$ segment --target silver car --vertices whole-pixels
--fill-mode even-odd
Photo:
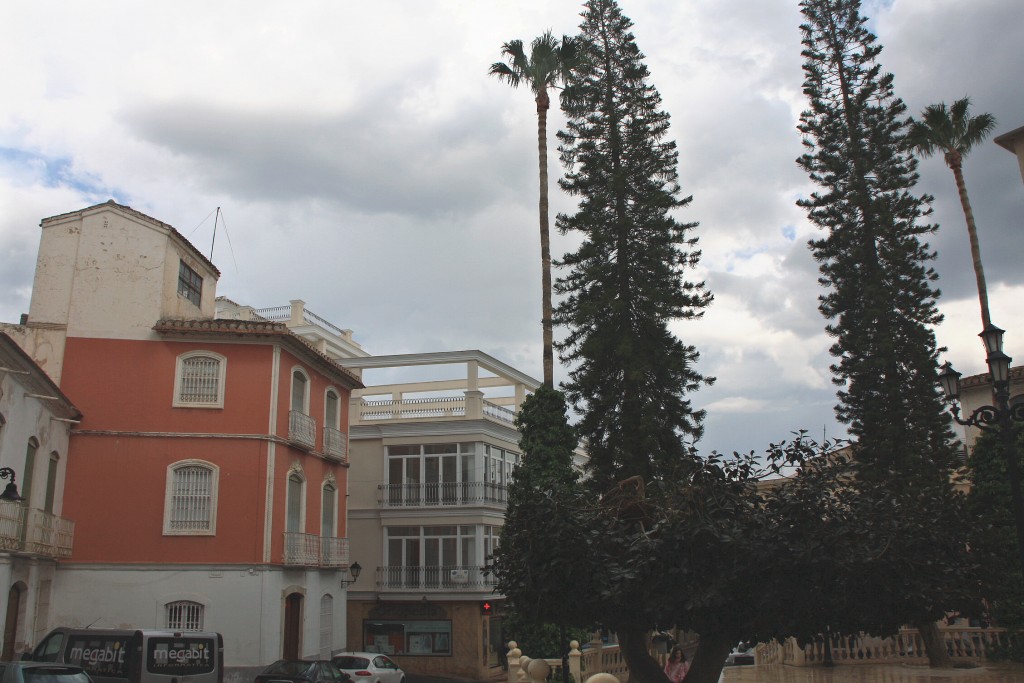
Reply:
[[[92,678],[79,666],[48,662],[19,661],[21,662],[0,662],[0,683],[92,683]]]
[[[346,652],[335,655],[332,660],[337,667],[352,678],[352,683],[405,683],[405,675],[402,669],[388,657],[382,654],[366,652]]]

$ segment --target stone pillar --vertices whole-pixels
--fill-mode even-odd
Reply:
[[[508,646],[507,660],[508,666],[508,683],[519,683],[520,660],[522,653],[518,647],[516,641],[509,641]]]
[[[569,667],[569,671],[572,676],[575,683],[581,683],[582,679],[581,676],[582,668],[581,663],[582,657],[582,653],[579,648],[580,646],[579,641],[573,640],[569,643],[570,651],[568,655]]]
[[[479,366],[478,361],[472,360],[467,362],[467,389],[470,391],[477,391],[479,388]]]
[[[304,300],[292,300],[289,302],[291,306],[290,317],[288,324],[288,327],[299,326],[304,324]]]
[[[465,415],[466,419],[483,419],[483,392],[476,390],[474,391],[465,391]]]

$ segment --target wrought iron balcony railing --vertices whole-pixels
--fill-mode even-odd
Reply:
[[[299,411],[289,411],[289,427],[288,440],[308,450],[312,450],[315,446],[316,438],[316,423],[315,419]]]
[[[283,564],[289,566],[314,567],[340,567],[347,566],[349,562],[349,542],[348,538],[322,537],[318,535],[298,532],[284,532],[284,549]]]
[[[378,568],[378,582],[381,590],[400,591],[464,591],[473,592],[492,591],[496,583],[494,576],[486,573],[478,566],[443,565],[445,566],[387,566]]]
[[[74,522],[39,509],[26,507],[24,503],[9,501],[0,501],[0,549],[12,552],[22,552],[39,556],[58,558],[70,557],[73,543],[74,531]]]

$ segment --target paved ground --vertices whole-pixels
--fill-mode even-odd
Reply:
[[[933,669],[926,667],[894,664],[890,665],[842,665],[830,668],[818,667],[792,667],[779,665],[767,667],[742,666],[725,668],[720,683],[1024,683],[1024,665],[1003,665],[993,664],[970,669]]]

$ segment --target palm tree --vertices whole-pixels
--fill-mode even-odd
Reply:
[[[987,289],[982,263],[976,226],[965,183],[962,168],[963,159],[973,147],[985,139],[992,131],[996,124],[995,117],[987,113],[971,117],[969,113],[970,99],[966,97],[955,101],[948,109],[945,103],[927,106],[922,113],[922,121],[911,119],[908,134],[908,142],[923,159],[941,150],[947,164],[953,172],[966,222],[977,283],[983,328],[987,328],[991,323],[989,312]]]
[[[550,103],[548,90],[564,83],[580,60],[580,44],[577,38],[565,36],[559,41],[549,30],[532,42],[529,55],[525,54],[522,40],[512,40],[502,45],[502,55],[509,61],[493,63],[488,72],[515,88],[522,84],[529,86],[535,97],[538,122],[539,186],[540,192],[539,209],[542,276],[542,311],[544,384],[553,388],[553,348],[551,274],[547,155],[547,113]]]

